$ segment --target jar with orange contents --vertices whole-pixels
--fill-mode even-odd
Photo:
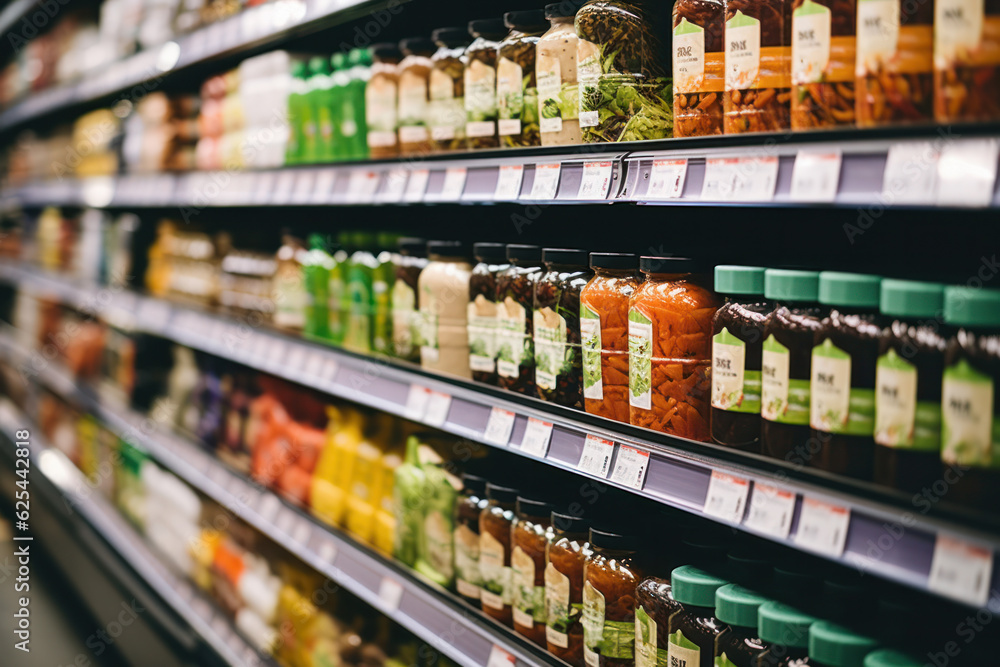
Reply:
[[[792,77],[791,126],[794,131],[853,125],[855,120],[856,5],[855,0],[792,0]]]
[[[725,65],[724,134],[730,134],[784,130],[790,128],[791,74],[791,3],[784,0],[725,0]]]

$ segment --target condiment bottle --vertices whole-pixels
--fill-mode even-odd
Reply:
[[[507,247],[507,259],[511,266],[498,275],[498,314],[497,367],[499,387],[527,395],[534,395],[533,305],[535,285],[544,270],[542,263],[542,249],[537,246],[510,243]]]
[[[320,234],[312,234],[309,238],[309,249],[302,260],[303,272],[303,281],[306,292],[304,335],[308,338],[323,340],[330,340],[329,319],[329,277],[334,261],[326,249],[326,240]]]
[[[873,477],[874,459],[874,404],[875,370],[882,327],[878,311],[881,278],[872,275],[821,271],[819,283],[819,302],[832,308],[816,333],[811,362],[810,387],[810,426],[819,451],[810,464],[835,473],[869,480]]]
[[[877,648],[877,642],[869,637],[857,634],[843,627],[827,621],[818,621],[811,625],[809,631],[809,649],[810,665],[817,667],[857,667],[862,664],[866,655]]]
[[[1000,19],[1000,6],[992,2],[969,3],[962,0],[941,0],[934,3],[934,117],[939,124],[957,121],[993,121],[1000,117],[1000,32],[996,27]]]
[[[791,74],[791,3],[778,0],[726,0],[725,47],[724,133],[729,134],[782,130],[790,128]]]
[[[515,630],[540,646],[546,646],[545,575],[547,546],[553,537],[550,521],[553,505],[543,500],[519,496],[516,503],[516,518],[512,528],[511,545],[512,618]]]
[[[362,160],[367,158],[369,153],[367,139],[368,131],[366,115],[366,89],[372,73],[372,51],[366,48],[355,48],[350,51],[347,63],[345,88],[343,93],[339,135],[345,145],[337,151],[340,158],[346,160]]]
[[[499,43],[497,67],[497,101],[499,118],[498,127],[501,147],[540,146],[537,86],[535,77],[536,57],[536,46],[541,36],[549,26],[542,10],[508,11],[504,16],[504,24],[511,32]]]
[[[272,292],[275,305],[273,320],[276,327],[300,332],[304,329],[306,308],[308,296],[304,280],[304,267],[308,253],[302,245],[302,241],[285,232],[282,238],[282,245],[276,254],[277,267],[274,275]]]
[[[317,56],[309,60],[309,77],[306,82],[306,100],[310,107],[309,122],[304,129],[304,142],[302,161],[308,163],[330,160],[332,151],[332,136],[330,63],[326,58]]]
[[[583,644],[584,631],[581,623],[582,595],[585,563],[591,552],[589,540],[589,522],[586,518],[552,511],[550,518],[553,534],[546,550],[545,591],[546,627],[546,645],[549,652],[575,667],[584,667]]]
[[[941,421],[941,391],[947,335],[943,331],[944,284],[886,279],[881,283],[880,310],[884,316],[894,318],[882,333],[876,367],[874,477],[876,482],[905,491],[918,492],[935,481],[940,475]]]
[[[866,11],[854,0],[793,0],[791,18],[792,97],[791,102],[791,126],[793,130],[801,130],[853,126],[855,121],[855,67],[856,45],[856,27],[858,17]],[[874,0],[882,7],[899,0]]]
[[[471,604],[479,606],[482,581],[480,571],[480,531],[479,518],[483,510],[487,508],[486,488],[487,482],[484,478],[468,473],[463,473],[461,478],[463,487],[455,506],[454,561],[456,577],[456,592]]]
[[[321,127],[321,136],[326,132],[329,138],[324,140],[329,142],[330,153],[329,160],[343,160],[349,148],[348,141],[342,133],[345,123],[345,113],[352,113],[352,107],[350,106],[348,85],[350,81],[348,54],[339,52],[334,54],[330,59],[331,70],[329,100],[330,109],[328,129]]]
[[[638,259],[637,255],[617,253],[590,253],[590,265],[595,274],[581,292],[580,329],[583,348],[582,359],[584,386],[584,403],[587,412],[625,423],[629,423],[628,378],[628,319],[629,299],[639,284]]]
[[[579,125],[579,94],[577,82],[577,37],[574,24],[575,13],[583,0],[564,0],[563,2],[545,5],[545,17],[551,26],[540,38],[537,45],[535,70],[538,87],[538,109],[541,144],[545,146],[582,144],[582,137]]]
[[[419,276],[420,333],[421,365],[425,368],[470,379],[467,327],[467,311],[469,280],[472,268],[466,257],[469,253],[466,245],[457,241],[432,241],[427,244],[429,263]]]
[[[398,124],[400,156],[427,155],[431,150],[428,112],[430,75],[432,68],[431,57],[436,50],[433,41],[424,37],[413,37],[400,41],[400,49],[404,55],[398,66]]]
[[[374,234],[359,232],[354,235],[354,245],[356,249],[350,257],[347,269],[347,317],[343,345],[347,349],[361,353],[370,353],[372,349],[374,304],[374,276],[378,261],[373,251],[376,245]]]
[[[923,667],[927,664],[923,660],[896,650],[882,649],[870,653],[864,658],[863,667]]]
[[[713,667],[716,645],[719,638],[729,627],[715,618],[715,592],[729,582],[692,566],[682,566],[674,570],[671,576],[673,596],[684,608],[673,617],[668,652],[669,664],[682,664],[691,667]]]
[[[810,365],[815,333],[819,330],[824,312],[818,303],[819,272],[784,269],[768,269],[765,273],[765,298],[776,302],[776,309],[766,317],[762,356],[761,442],[763,453],[778,459],[805,464],[811,454],[806,445],[809,439]]]
[[[725,296],[725,301],[713,317],[711,434],[714,442],[746,451],[760,452],[760,426],[761,362],[764,322],[774,306],[763,298],[765,268],[721,265],[715,267],[715,291]]]
[[[722,665],[726,667],[760,667],[769,647],[758,635],[758,609],[769,600],[755,592],[735,584],[729,584],[717,589],[715,596],[715,617],[721,623],[728,624],[730,629],[717,638],[715,650],[715,665]]]
[[[513,593],[511,579],[511,539],[518,489],[488,483],[486,489],[488,502],[479,517],[480,539],[479,565],[482,579],[482,588],[480,592],[481,607],[483,612],[508,626],[512,626],[512,607]]]
[[[466,145],[465,132],[464,72],[467,61],[465,51],[472,39],[466,27],[447,27],[436,29],[432,34],[432,38],[438,48],[431,59],[432,67],[429,86],[430,112],[428,117],[432,146],[437,151],[450,151],[464,149]]]
[[[388,43],[379,43],[371,47],[373,61],[370,78],[365,89],[365,102],[367,133],[369,156],[373,159],[393,158],[399,155],[399,146],[397,133],[398,79],[398,67],[401,57],[401,52],[396,44]]]
[[[403,237],[397,241],[397,252],[393,258],[395,273],[391,299],[393,336],[393,352],[396,357],[415,362],[420,362],[420,348],[415,343],[415,331],[418,325],[418,314],[417,299],[419,275],[428,262],[426,258],[426,240],[414,237]]]
[[[951,484],[947,498],[980,509],[1000,507],[1000,463],[997,459],[1000,448],[1000,393],[996,386],[1000,373],[1000,291],[962,287],[948,287],[945,291],[945,323],[960,328],[947,345],[942,393],[942,458],[944,465],[944,479]]]
[[[811,664],[808,657],[809,637],[809,627],[818,620],[794,608],[771,600],[761,605],[758,611],[757,627],[759,638],[770,645],[769,656],[773,662],[768,663],[768,667],[805,667]]]
[[[303,162],[303,154],[305,143],[305,124],[312,122],[312,116],[306,96],[307,89],[308,69],[307,63],[300,60],[292,61],[290,87],[287,106],[288,114],[289,134],[285,152],[285,164],[298,164]],[[207,114],[209,106],[207,102],[202,117],[214,117]]]
[[[705,265],[700,261],[688,258],[643,256],[640,260],[640,269],[646,277],[630,298],[629,321],[629,379],[630,423],[677,436],[703,441],[709,440],[709,410],[712,319],[718,306],[717,297],[703,286],[709,282]]]
[[[723,0],[677,0],[673,9],[673,106],[674,120],[673,137],[684,137],[716,135],[723,133],[723,97],[725,77],[724,68],[724,22],[725,6]]]
[[[464,84],[466,120],[465,131],[468,149],[495,148],[500,146],[497,131],[498,108],[496,95],[497,75],[497,56],[498,42],[509,33],[501,19],[481,19],[472,21],[468,25],[469,33],[475,38],[466,51],[466,65],[463,78]]]
[[[498,276],[510,267],[506,257],[506,243],[474,243],[473,249],[474,255],[478,262],[473,268],[470,279],[468,314],[468,329],[470,356],[469,361],[473,379],[479,382],[493,385],[497,385],[496,361],[498,346]]]
[[[340,232],[337,237],[337,243],[339,247],[332,255],[332,262],[329,270],[328,303],[329,327],[329,341],[335,345],[341,345],[345,338],[350,310],[350,301],[347,287],[348,283],[348,273],[350,266],[350,258],[357,247],[355,242],[359,239],[353,232]]]
[[[391,290],[395,277],[395,268],[393,263],[394,253],[387,249],[396,247],[398,235],[393,233],[384,232],[378,234],[376,260],[373,273],[372,292],[373,311],[372,330],[372,350],[378,355],[390,355],[394,353]]]
[[[588,252],[583,250],[543,248],[543,260],[546,269],[535,286],[533,304],[533,331],[535,362],[535,382],[538,398],[567,407],[583,409],[583,383],[580,324],[581,291],[592,275],[588,265]]]

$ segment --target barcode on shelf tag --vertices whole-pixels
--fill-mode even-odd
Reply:
[[[826,203],[835,201],[838,190],[842,159],[841,151],[802,151],[797,153],[793,168],[790,195],[791,200],[801,202],[811,202]]]
[[[650,182],[645,196],[650,199],[673,199],[680,198],[685,184],[688,163],[687,159],[666,159],[662,160],[654,160],[650,172]]]
[[[399,607],[400,602],[403,594],[403,588],[401,584],[395,580],[387,576],[382,578],[379,587],[379,598],[388,611],[396,611]]]
[[[312,202],[318,204],[324,204],[330,201],[332,192],[336,181],[336,171],[333,169],[321,169],[316,175],[312,198]]]
[[[499,167],[498,179],[494,195],[494,200],[499,201],[515,201],[519,198],[523,177],[524,167],[520,164],[514,165],[503,165]]]
[[[447,418],[451,405],[452,397],[448,394],[441,392],[431,391],[429,397],[423,419],[425,423],[431,426],[440,426],[444,424]]]
[[[773,199],[777,182],[778,160],[776,156],[763,157],[717,158],[707,159],[701,199],[711,201],[769,201]]]
[[[708,516],[711,516],[727,522],[738,524],[742,521],[750,485],[746,479],[718,471],[712,471],[703,512]]]
[[[969,544],[959,539],[938,535],[936,541],[928,583],[929,589],[942,595],[967,604],[982,606],[988,602],[992,575],[993,555],[990,550]]]
[[[834,557],[840,557],[844,551],[850,519],[849,509],[807,497],[803,499],[798,527],[794,540],[798,546]]]
[[[527,198],[531,200],[548,200],[555,199],[557,194],[561,167],[560,163],[537,164],[534,169],[534,178],[530,192]]]
[[[955,141],[944,145],[938,162],[937,185],[937,204],[943,206],[970,207],[988,207],[992,201],[997,173],[998,152],[1000,144],[997,139],[981,138],[980,139]]]
[[[602,478],[606,478],[610,469],[611,460],[614,452],[614,442],[589,433],[586,437],[582,454],[577,466],[577,470]]]
[[[546,456],[548,449],[553,428],[553,424],[536,418],[529,418],[520,446],[520,451],[542,458]]]
[[[441,193],[439,198],[444,201],[460,201],[465,187],[467,171],[465,167],[453,167],[446,170]]]
[[[930,142],[911,142],[890,146],[888,153],[883,177],[881,205],[927,205],[934,204],[940,153]]]
[[[503,446],[508,444],[513,428],[515,417],[515,413],[498,407],[493,407],[485,430],[484,437],[487,442]]]
[[[745,523],[747,527],[776,538],[785,539],[789,534],[794,512],[796,495],[789,491],[782,490],[776,487],[756,482],[754,486],[750,502],[749,510]]]
[[[613,163],[609,161],[584,162],[583,173],[577,197],[582,200],[604,200],[607,196],[612,182],[613,170]]]
[[[403,201],[407,203],[418,203],[422,201],[424,196],[429,178],[429,170],[425,169],[416,169],[410,171],[403,197]]]
[[[369,203],[374,200],[375,192],[378,186],[378,173],[374,171],[368,170],[356,169],[351,172],[346,200],[349,203]]]
[[[487,663],[486,667],[512,667],[517,664],[515,657],[507,651],[499,646],[493,644]]]
[[[404,410],[404,418],[414,421],[421,421],[425,416],[430,396],[430,390],[422,386],[414,384],[410,386],[406,404]]]
[[[614,468],[610,480],[637,490],[642,490],[649,465],[650,453],[645,451],[623,444],[619,446]]]
[[[270,203],[280,205],[289,203],[291,199],[296,180],[296,172],[286,169],[278,173],[271,192]]]
[[[377,194],[376,201],[386,203],[398,203],[403,199],[407,184],[408,178],[408,171],[405,169],[393,169],[385,173],[383,180],[381,192]]]
[[[257,508],[257,513],[264,519],[269,522],[273,522],[281,506],[281,504],[277,497],[270,493],[264,493],[260,496]]]

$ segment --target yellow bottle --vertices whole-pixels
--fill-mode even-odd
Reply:
[[[311,483],[310,501],[313,512],[316,517],[332,525],[343,525],[346,510],[347,484],[353,475],[354,463],[362,440],[361,417],[356,411],[349,409],[341,410],[332,406],[327,408],[329,421],[327,429],[327,443],[320,455]]]
[[[373,541],[375,548],[389,555],[393,552],[395,538],[396,522],[393,510],[393,490],[395,470],[402,462],[402,447],[397,444],[389,451],[384,454],[380,463],[380,474],[382,479],[380,487],[381,491],[381,497],[376,507],[375,524],[375,531]]]

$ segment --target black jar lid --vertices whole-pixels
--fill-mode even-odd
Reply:
[[[417,237],[400,237],[397,242],[397,247],[400,253],[410,256],[421,257],[426,254],[427,242],[425,239]]]
[[[546,31],[549,26],[544,11],[540,10],[522,10],[520,11],[511,11],[504,14],[504,24],[511,29],[526,33],[538,33]]]
[[[561,2],[549,4],[544,7],[545,19],[573,17],[587,0],[562,0]]]
[[[590,527],[589,540],[591,545],[599,549],[603,549],[621,551],[637,551],[643,548],[645,542],[643,538],[636,534],[624,534],[620,532],[610,530],[606,530]]]
[[[704,272],[707,268],[706,262],[702,260],[686,257],[672,257],[642,256],[640,259],[640,271],[648,273],[685,274]]]
[[[490,18],[492,19],[480,19],[470,21],[468,25],[468,32],[474,37],[481,37],[488,40],[497,41],[501,39],[507,35],[508,31],[502,19]]]
[[[476,259],[482,262],[488,262],[501,263],[507,261],[507,245],[502,243],[486,242],[478,242],[473,245],[473,253]]]
[[[566,533],[589,533],[590,521],[584,516],[577,516],[556,511],[552,511],[550,517],[550,523],[555,530]]]
[[[506,247],[506,258],[510,261],[540,263],[542,258],[542,250],[541,246],[520,244],[508,244]]]
[[[588,251],[575,249],[557,248],[544,248],[542,252],[542,259],[544,263],[560,264],[585,267],[588,265]]]
[[[455,26],[449,26],[436,29],[432,32],[432,40],[437,44],[449,48],[453,48],[467,46],[471,41],[471,36],[467,28]]]
[[[402,55],[398,44],[385,42],[387,43],[377,43],[369,47],[374,58],[381,60],[398,60]]]
[[[401,40],[400,45],[400,50],[406,55],[418,55],[429,56],[433,54],[436,49],[436,45],[432,39],[425,37],[412,37]]]
[[[520,491],[515,488],[502,486],[488,482],[487,481],[486,490],[487,497],[490,501],[502,503],[516,503]]]
[[[516,500],[516,507],[515,511],[518,516],[549,517],[555,507],[553,503],[543,500],[519,495]]]
[[[437,255],[449,257],[465,257],[469,255],[469,247],[467,243],[460,241],[447,241],[435,240],[428,242],[426,247],[428,255]]]
[[[627,253],[592,252],[590,255],[590,266],[595,269],[599,268],[603,269],[622,270],[637,270],[639,263],[638,255]]]
[[[473,495],[480,497],[484,497],[486,493],[487,480],[483,477],[467,473],[462,473],[461,479],[464,490]]]

